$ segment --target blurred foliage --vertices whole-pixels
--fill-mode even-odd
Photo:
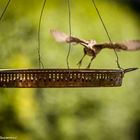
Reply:
[[[105,140],[140,140],[140,105],[139,101],[140,95],[140,85],[139,81],[140,77],[139,70],[125,75],[122,87],[116,88],[91,88],[59,89],[0,89],[0,136],[15,136],[20,140]],[[0,61],[1,59],[0,68],[3,69],[32,68],[38,68],[37,43],[37,36],[38,22],[43,0],[12,0],[6,13],[0,25]],[[52,29],[57,29],[61,31],[68,32],[68,10],[67,1],[61,0],[54,0],[52,1],[47,1],[41,25],[41,55],[45,68],[66,68],[66,58],[68,50],[67,45],[56,43],[50,35],[49,30]],[[113,41],[117,41],[133,39],[140,39],[140,24],[139,15],[132,7],[132,1],[127,1],[100,0],[96,0],[97,5]],[[91,1],[85,1],[77,0],[71,2],[72,30],[72,34],[79,37],[87,39],[93,38],[100,42],[108,41],[107,37]],[[112,50],[103,50],[95,60],[91,68],[116,68],[116,59]],[[124,68],[140,66],[139,56],[139,52],[120,52],[119,56],[121,64]],[[71,48],[70,63],[71,68],[77,68],[76,64],[83,54],[83,48],[79,46],[75,46]],[[0,14],[6,5],[6,0],[0,0]],[[83,63],[83,69],[86,65],[90,58],[86,57]]]

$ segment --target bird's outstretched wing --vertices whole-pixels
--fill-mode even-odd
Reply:
[[[131,41],[126,41],[118,43],[108,43],[96,44],[95,47],[106,48],[114,49],[119,50],[133,51],[138,50],[140,49],[140,40],[129,40]]]
[[[135,51],[135,50],[139,50],[140,49],[140,40],[130,40],[130,41],[126,41],[121,43],[115,43],[120,46],[120,48],[123,50],[123,49],[126,50],[124,49],[126,47],[126,49],[127,51]],[[124,46],[126,46],[124,47]]]
[[[52,35],[57,42],[63,42],[75,44],[79,44],[80,42],[80,44],[85,43],[86,45],[86,41],[80,39],[72,36],[70,36],[62,32],[60,32],[56,30],[52,30],[50,31]]]
[[[69,41],[69,35],[65,34],[65,33],[54,30],[50,30],[50,32],[54,38],[57,42],[67,42],[68,39]]]

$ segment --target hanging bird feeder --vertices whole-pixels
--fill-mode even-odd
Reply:
[[[69,67],[66,69],[42,69],[40,68],[42,64],[40,58],[40,42],[38,46],[39,60],[39,69],[27,69],[9,70],[11,69],[5,70],[0,70],[0,87],[5,88],[67,88],[86,87],[118,87],[122,85],[122,81],[125,74],[125,73],[136,70],[138,68],[120,69],[74,69],[70,69]],[[40,33],[40,27],[41,19],[46,0],[45,0],[43,6],[39,23],[39,29],[38,36]],[[2,14],[3,15],[6,10],[7,6]],[[40,41],[40,35],[38,39],[39,43]],[[68,0],[68,4],[70,4],[69,2]],[[8,6],[9,2],[7,5]],[[69,9],[70,11],[70,6]]]
[[[136,68],[132,68],[123,70],[103,69],[55,69],[32,69],[12,70],[1,70],[0,73],[0,87],[7,88],[7,87],[14,88],[53,88],[80,87],[117,87],[122,85],[122,80],[124,76],[125,73],[138,69]]]

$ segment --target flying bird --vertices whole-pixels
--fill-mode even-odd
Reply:
[[[120,50],[128,51],[132,51],[139,50],[140,48],[140,40],[131,40],[122,42],[118,42],[114,43],[116,42],[102,43],[98,43],[94,40],[87,40],[79,39],[79,38],[68,35],[62,32],[60,32],[56,30],[52,30],[50,31],[52,35],[57,42],[64,42],[74,44],[79,44],[83,46],[84,46],[84,54],[78,63],[79,68],[80,67],[85,56],[87,55],[92,57],[87,67],[88,68],[90,68],[92,62],[97,55],[102,49],[106,48],[111,49],[115,49],[117,51],[122,51]]]

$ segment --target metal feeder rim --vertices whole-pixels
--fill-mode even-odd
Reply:
[[[126,73],[131,72],[136,70],[140,68],[128,68],[123,70],[125,74]]]
[[[63,70],[70,71],[80,71],[85,72],[83,71],[87,71],[91,72],[89,71],[103,72],[112,72],[110,71],[117,72],[121,72],[126,73],[134,71],[140,68],[134,68],[120,69],[69,69],[61,68],[63,69],[59,68],[52,68],[48,69],[42,68],[44,69],[32,68],[33,69],[28,68],[25,68],[21,69],[0,69],[0,72],[4,72],[19,71],[25,71],[23,70],[28,71],[28,70],[31,71],[39,71],[37,72],[42,71],[44,70],[45,72],[46,70],[49,71],[54,71],[52,70],[57,71],[58,69],[58,71],[62,70],[63,72]]]

